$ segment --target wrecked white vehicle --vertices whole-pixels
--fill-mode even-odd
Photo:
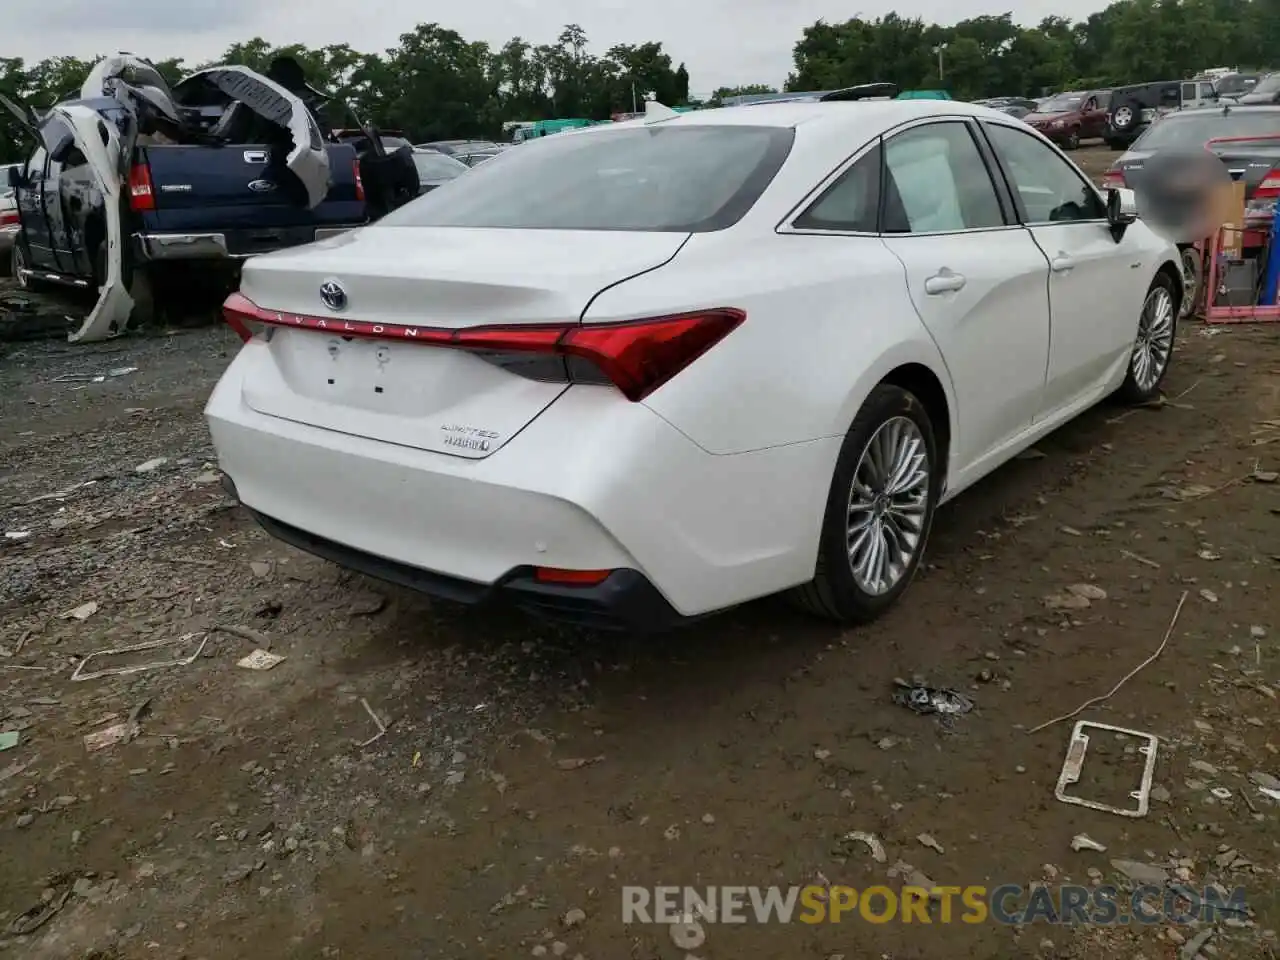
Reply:
[[[295,62],[281,60],[271,66],[279,80],[236,65],[200,70],[170,89],[153,64],[124,53],[99,62],[87,77],[78,97],[40,113],[0,96],[0,103],[32,138],[33,150],[26,163],[10,171],[5,186],[15,189],[20,225],[12,251],[13,273],[23,288],[48,283],[99,290],[97,302],[70,340],[89,341],[111,337],[147,317],[156,273],[185,264],[236,266],[246,257],[309,242],[362,225],[370,219],[360,157],[354,144],[337,142],[323,134],[313,111],[318,93],[305,85]],[[368,163],[377,172],[386,167],[388,160],[380,147]]]

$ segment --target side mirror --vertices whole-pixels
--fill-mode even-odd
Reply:
[[[26,186],[25,181],[21,166],[10,166],[7,171],[7,182],[9,187],[16,189]]]
[[[1136,221],[1138,216],[1135,191],[1124,188],[1112,188],[1108,191],[1106,211],[1109,224],[1114,227],[1124,227]]]

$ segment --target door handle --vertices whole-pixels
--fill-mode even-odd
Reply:
[[[1056,273],[1068,272],[1076,266],[1074,259],[1064,252],[1060,251],[1051,262],[1051,269]]]
[[[926,295],[939,295],[950,292],[960,291],[966,284],[966,278],[962,275],[955,273],[947,268],[942,268],[938,273],[926,279],[924,284]]]

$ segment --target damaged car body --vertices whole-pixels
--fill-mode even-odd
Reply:
[[[234,278],[244,258],[321,239],[358,227],[385,211],[365,201],[363,167],[386,157],[364,158],[355,146],[324,135],[313,110],[325,97],[306,85],[295,62],[281,57],[265,75],[238,65],[201,69],[171,88],[150,62],[126,53],[100,61],[88,75],[78,97],[41,112],[0,97],[0,103],[26,132],[34,147],[26,162],[7,175],[16,195],[20,225],[13,252],[13,273],[21,286],[52,284],[98,290],[96,305],[69,339],[74,342],[106,339],[144,321],[152,299],[152,280],[158,271],[221,266]]]

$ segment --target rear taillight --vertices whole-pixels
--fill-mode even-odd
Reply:
[[[0,211],[0,228],[17,225],[19,222],[19,213],[15,210],[7,210],[5,211]]]
[[[1107,170],[1102,179],[1102,185],[1104,189],[1123,188],[1127,185],[1123,171],[1117,167],[1113,167]]]
[[[154,211],[156,204],[151,174],[148,164],[144,161],[134,164],[131,168],[129,178],[129,201],[131,210],[138,212]]]
[[[223,306],[224,319],[246,341],[252,338],[254,324],[312,329],[346,337],[404,341],[465,350],[529,379],[557,382],[611,384],[632,401],[639,401],[670,380],[742,323],[746,315],[738,309],[718,308],[670,316],[613,323],[497,326],[445,329],[281,313],[261,308],[238,292],[230,296]]]
[[[355,160],[353,165],[353,169],[355,186],[356,197],[359,202],[364,202],[366,198],[360,169],[359,160]]]

